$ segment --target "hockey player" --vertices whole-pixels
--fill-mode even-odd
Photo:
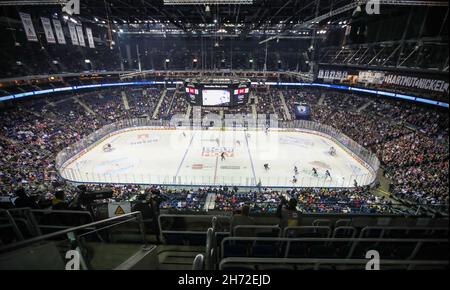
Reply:
[[[330,155],[335,156],[336,154],[336,149],[333,147],[331,147],[329,153]]]
[[[297,175],[298,175],[298,170],[297,166],[294,166],[294,174]]]
[[[265,165],[264,163],[264,168],[267,172],[270,168],[268,163],[267,163]]]
[[[105,152],[109,152],[112,151],[112,145],[108,143],[109,144],[107,144],[103,147],[103,151]]]
[[[329,176],[330,180],[332,180],[331,174],[330,174],[329,170],[326,170],[325,173],[325,181]]]
[[[297,184],[297,179],[295,175],[294,174],[292,182],[295,184],[296,182]]]
[[[224,161],[226,159],[225,156],[225,152],[222,152],[221,155],[221,161]]]
[[[313,174],[314,177],[318,177],[318,174],[316,169],[314,168],[312,168]]]

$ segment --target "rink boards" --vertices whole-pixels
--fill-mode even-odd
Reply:
[[[138,127],[119,130],[104,137],[66,161],[59,169],[61,176],[70,181],[88,183],[151,184],[192,186],[212,186],[219,185],[254,186],[258,184],[269,187],[353,187],[356,179],[357,185],[369,185],[375,180],[376,171],[345,146],[324,133],[305,129],[271,129],[267,134],[262,130],[245,130],[241,129],[223,130],[216,129],[204,130],[185,130],[181,128],[149,127]],[[103,152],[102,148],[106,144],[111,144],[114,149],[110,152]],[[337,152],[336,156],[330,156],[328,150],[333,146]],[[312,172],[313,167],[317,169],[318,175],[314,176]],[[325,177],[325,169],[331,173],[331,177]],[[294,176],[294,166],[298,167],[298,174]],[[269,164],[270,170],[263,169],[265,163]],[[225,159],[220,158],[223,152]]]

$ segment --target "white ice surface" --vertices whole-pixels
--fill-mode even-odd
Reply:
[[[127,131],[108,138],[85,154],[65,165],[61,172],[64,177],[73,181],[156,184],[213,185],[228,185],[251,186],[261,181],[262,186],[280,186],[284,187],[297,186],[312,186],[351,187],[356,179],[359,185],[369,184],[373,179],[373,173],[364,166],[331,139],[307,132],[289,132],[272,130],[267,133],[260,131],[252,131],[246,132],[242,130],[231,131],[209,130],[163,130],[143,129],[135,131]],[[103,152],[103,146],[108,143],[114,148],[111,152]],[[294,166],[298,168],[297,182],[293,184]],[[331,156],[328,150],[333,146],[336,150],[336,156]],[[332,179],[324,179],[327,168],[331,174]],[[318,177],[313,177],[312,167],[318,170]],[[226,159],[221,161],[220,152],[226,152]],[[270,168],[267,172],[264,167],[266,162]]]

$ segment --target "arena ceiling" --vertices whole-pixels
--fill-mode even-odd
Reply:
[[[82,15],[97,15],[105,20],[109,19],[119,26],[125,31],[140,32],[158,31],[163,25],[163,29],[173,29],[178,30],[180,34],[199,34],[214,31],[225,34],[245,36],[253,33],[273,35],[282,34],[286,32],[297,32],[317,27],[316,24],[333,22],[339,24],[349,19],[360,4],[360,8],[364,9],[366,0],[233,0],[199,0],[195,1],[185,0],[119,0],[115,1],[81,1]],[[412,5],[448,6],[448,2],[444,0],[430,1],[406,1],[398,0],[392,1],[382,0],[384,14],[407,12],[405,7]],[[185,5],[168,5],[164,2],[191,2],[198,3],[202,2],[207,4]],[[251,4],[228,4],[216,5],[207,3],[218,3],[220,2],[228,2],[253,3]]]
[[[255,34],[272,36],[276,37],[285,34],[303,37],[302,31],[319,28],[321,24],[333,24],[340,25],[351,18],[358,6],[364,10],[366,0],[195,0],[110,0],[98,1],[80,0],[80,15],[76,15],[84,22],[92,22],[111,27],[124,33],[139,34],[161,34],[200,35],[245,36]],[[377,0],[381,2],[384,15],[389,14],[408,13],[407,6],[431,6],[435,7],[446,6],[448,12],[448,4],[447,0],[424,1],[402,0]],[[12,2],[16,3],[13,10],[22,9],[17,3],[37,3],[32,7],[25,5],[27,9],[36,9],[37,5],[54,13],[61,10],[61,4],[68,0],[30,1],[0,1],[0,6],[6,7],[5,3]],[[221,2],[230,3],[242,3],[240,4],[216,4]],[[197,4],[182,4],[187,2]]]

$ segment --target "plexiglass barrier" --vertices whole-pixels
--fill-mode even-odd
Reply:
[[[348,137],[332,127],[314,122],[300,120],[285,122],[278,122],[278,127],[270,130],[275,130],[299,132],[312,132],[317,135],[331,139],[368,170],[363,174],[351,174],[334,178],[327,177],[323,175],[315,176],[300,176],[294,181],[292,177],[272,175],[268,176],[245,176],[238,174],[230,176],[217,176],[197,174],[193,175],[183,175],[171,176],[167,175],[131,174],[116,173],[112,174],[104,174],[96,172],[87,172],[74,167],[70,168],[66,165],[75,160],[106,139],[122,130],[140,127],[151,127],[157,129],[172,130],[176,129],[176,122],[150,120],[150,119],[141,118],[123,120],[105,126],[76,143],[62,150],[56,157],[56,166],[61,176],[65,179],[73,182],[88,183],[127,184],[197,186],[216,186],[221,185],[247,187],[330,187],[342,188],[374,184],[380,163],[376,156]],[[224,130],[264,130],[265,125],[250,125],[246,123],[242,126],[214,128]],[[205,128],[193,126],[191,122],[187,127],[185,122],[182,130],[200,130]]]

